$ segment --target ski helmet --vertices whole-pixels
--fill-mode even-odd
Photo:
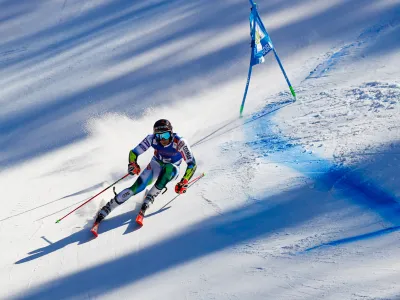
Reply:
[[[167,132],[168,131],[172,133],[173,129],[172,125],[171,124],[168,120],[164,119],[159,119],[161,120],[156,121],[153,127],[153,130],[154,134],[159,133]]]

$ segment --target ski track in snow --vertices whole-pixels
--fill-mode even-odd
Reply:
[[[306,80],[311,79],[317,79],[323,77],[329,76],[329,73],[351,61],[360,57],[364,57],[363,51],[369,46],[377,40],[377,38],[396,27],[400,25],[400,19],[398,13],[395,17],[389,20],[382,21],[374,26],[367,29],[362,33],[359,36],[355,41],[349,44],[342,47],[338,51],[331,53],[326,54],[324,61],[317,66],[306,78]]]

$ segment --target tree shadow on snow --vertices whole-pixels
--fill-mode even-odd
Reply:
[[[360,158],[356,162],[343,165],[332,160],[326,159],[311,152],[305,151],[303,147],[290,137],[286,137],[276,130],[273,118],[263,117],[275,112],[274,107],[282,108],[279,103],[285,104],[285,101],[268,104],[259,114],[263,116],[256,122],[252,123],[245,127],[247,136],[256,138],[248,141],[246,145],[252,148],[259,157],[271,163],[278,163],[299,172],[313,181],[313,188],[332,196],[332,200],[339,199],[344,199],[348,202],[364,208],[375,213],[384,221],[393,226],[355,236],[347,237],[310,248],[309,251],[327,245],[338,245],[377,237],[398,231],[400,223],[400,202],[397,196],[400,192],[400,187],[396,183],[398,176],[398,162],[400,158],[400,142],[395,141],[374,150],[372,154],[362,152],[358,154],[351,154]]]
[[[307,249],[304,251],[307,252],[321,248],[331,246],[337,246],[350,243],[379,237],[390,233],[399,231],[400,230],[400,226],[395,226],[391,227],[375,231],[363,234],[345,238],[336,240],[318,245]]]
[[[348,205],[343,201],[335,201],[335,193],[329,193],[333,183],[338,185],[338,174],[331,174],[329,169],[319,173],[315,180],[316,186],[305,185],[268,197],[250,205],[246,205],[206,219],[191,226],[185,231],[135,252],[130,253],[113,260],[50,281],[24,294],[21,298],[26,299],[39,299],[72,298],[89,294],[95,297],[130,284],[171,268],[186,264],[201,257],[256,239],[265,239],[279,231],[289,228],[296,227],[322,215],[340,211]],[[380,213],[381,209],[391,210],[393,203],[389,201],[379,202],[380,198],[372,197],[370,190],[365,194],[356,186],[352,189],[352,180],[348,181],[342,173],[339,181],[354,192],[348,200],[371,208],[377,203],[376,212]],[[16,262],[22,263],[50,253],[59,249],[70,243],[87,240],[85,234],[81,231],[55,244],[34,251],[31,256]],[[109,226],[105,223],[102,230],[107,231],[125,224],[133,216],[129,213],[117,216],[109,220]],[[351,239],[339,239],[333,243],[339,244],[354,241],[358,239],[375,237],[392,232],[398,229],[397,225],[380,231]],[[399,217],[395,215],[388,221],[397,222]],[[384,189],[376,184],[376,190],[383,191]],[[379,159],[388,160],[382,157],[374,161],[379,164]],[[375,159],[368,157],[369,162]],[[142,267],[136,268],[139,262]],[[394,170],[390,167],[387,172]],[[386,213],[382,217],[389,217]]]
[[[207,83],[204,87],[197,81],[204,82],[204,78],[208,78],[214,87],[234,79],[230,74],[243,74],[244,81],[248,63],[249,36],[188,60],[183,59],[173,51],[167,51],[151,64],[114,77],[87,89],[75,91],[68,95],[59,95],[45,102],[38,103],[34,109],[21,109],[3,118],[0,123],[0,134],[5,137],[0,143],[4,154],[0,162],[0,166],[9,166],[48,152],[86,137],[85,125],[90,116],[114,112],[136,116],[141,115],[148,106],[172,103],[176,98],[177,81],[179,84],[179,98],[196,94],[211,86]],[[248,17],[248,4],[241,1],[217,4],[201,0],[189,2],[180,0],[170,1],[160,1],[149,4],[138,4],[125,0],[119,0],[98,6],[70,20],[5,44],[6,49],[37,41],[50,39],[53,43],[1,63],[2,69],[16,68],[28,70],[42,62],[68,51],[93,38],[112,33],[117,34],[128,33],[143,25],[150,16],[154,19],[165,16],[169,10],[182,9],[181,20],[173,20],[161,30],[128,42],[111,57],[110,65],[137,57],[152,48],[157,40],[157,47],[163,48],[199,34],[203,36],[197,40],[189,41],[182,49],[188,55],[199,43],[240,23],[246,24]],[[299,49],[313,43],[334,38],[346,31],[350,31],[378,16],[389,14],[396,6],[372,10],[367,13],[356,13],[361,5],[366,11],[370,4],[362,0],[346,1],[304,18],[292,21],[270,31],[271,36],[275,42],[283,59],[295,53],[294,49]],[[286,0],[260,4],[260,12],[266,19],[265,23],[268,29],[268,16],[281,11],[289,5]],[[353,18],[347,18],[343,12],[351,12],[357,15]],[[301,1],[291,1],[290,5],[301,4]],[[244,27],[242,32],[248,32],[248,27]],[[227,71],[226,66],[236,69]],[[315,24],[321,25],[316,29]],[[24,139],[19,138],[23,133]]]
[[[138,252],[131,253],[116,259],[61,278],[57,278],[57,285],[50,282],[24,295],[23,299],[46,299],[78,297],[89,292],[94,297],[150,276],[167,269],[189,262],[198,258],[256,238],[264,238],[284,228],[295,226],[332,209],[323,198],[322,194],[307,187],[302,187],[279,195],[267,198],[255,204],[238,208],[216,217],[211,217],[190,227],[183,233],[145,248]],[[68,238],[57,245],[50,245],[46,247],[47,251],[41,249],[41,255],[47,254],[77,240],[77,236],[81,238],[84,233],[80,232],[76,236]],[[118,216],[118,226],[122,225],[123,217]],[[30,261],[28,257],[16,263]],[[139,262],[142,268],[135,268]],[[271,203],[280,203],[272,207]]]

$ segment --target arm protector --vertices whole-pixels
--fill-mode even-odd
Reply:
[[[187,179],[189,181],[193,176],[197,168],[196,160],[195,159],[192,151],[189,145],[185,139],[181,139],[179,142],[177,149],[181,154],[183,158],[187,164],[187,166],[183,179]]]
[[[136,162],[139,155],[140,155],[149,149],[151,145],[152,135],[148,135],[144,140],[137,145],[134,149],[130,150],[129,155],[129,163],[133,162],[134,161]]]

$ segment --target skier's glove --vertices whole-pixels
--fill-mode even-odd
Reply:
[[[175,188],[175,192],[179,194],[182,194],[186,192],[188,187],[188,180],[184,178],[180,181],[180,182],[176,184]]]
[[[138,165],[136,161],[134,161],[128,164],[128,173],[132,175],[139,175],[141,170],[139,165]]]

